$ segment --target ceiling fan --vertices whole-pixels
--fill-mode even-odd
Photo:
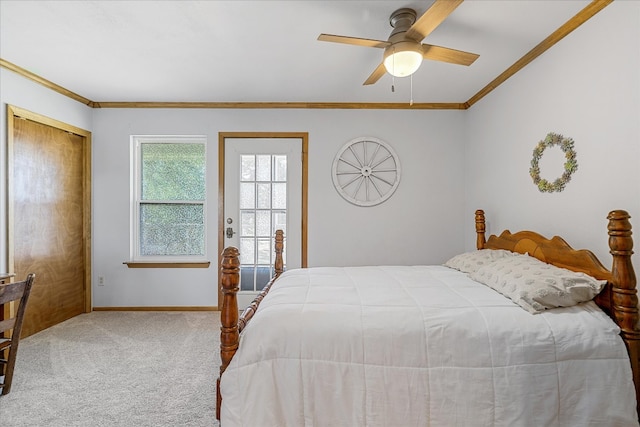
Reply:
[[[383,60],[363,84],[366,85],[374,84],[387,72],[396,77],[404,77],[413,74],[419,67],[423,59],[439,61],[469,66],[480,56],[476,54],[428,44],[421,44],[422,40],[438,27],[464,0],[436,0],[418,19],[416,12],[409,8],[401,8],[392,13],[390,17],[390,25],[394,28],[387,41],[326,34],[320,34],[317,40],[384,49]]]

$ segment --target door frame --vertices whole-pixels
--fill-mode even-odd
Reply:
[[[308,132],[219,132],[218,137],[219,144],[218,149],[218,169],[219,173],[218,178],[218,281],[218,309],[221,309],[222,294],[221,289],[221,269],[222,253],[224,249],[224,230],[225,226],[224,221],[225,155],[225,140],[234,138],[247,139],[253,138],[262,139],[293,138],[301,140],[302,171],[301,220],[301,268],[307,267],[307,227],[308,205]]]
[[[14,148],[15,120],[25,119],[40,124],[48,126],[80,136],[83,141],[83,231],[84,261],[84,313],[92,312],[91,278],[92,274],[91,268],[92,230],[91,214],[92,210],[91,199],[91,132],[74,126],[33,112],[11,105],[7,105],[7,173],[6,177],[7,193],[7,267],[10,273],[15,273],[15,263],[14,208],[15,195],[13,185],[14,160],[13,156]]]

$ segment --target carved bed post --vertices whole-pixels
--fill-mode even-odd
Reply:
[[[238,320],[238,310],[237,294],[238,290],[240,265],[238,248],[232,247],[228,247],[223,251],[221,265],[221,283],[223,298],[221,308],[221,331],[220,338],[221,342],[220,349],[221,360],[220,375],[217,380],[216,388],[217,394],[216,416],[219,421],[222,398],[220,390],[220,378],[238,348],[239,341]]]
[[[483,210],[476,210],[475,215],[475,219],[477,238],[477,243],[476,245],[478,250],[483,249],[485,246],[486,241],[485,236],[485,216]]]
[[[284,269],[283,253],[284,243],[283,244],[284,239],[284,235],[283,230],[279,229],[280,230],[276,230],[275,237],[275,250],[274,273],[274,279],[278,277],[283,273]]]
[[[221,308],[221,339],[220,350],[221,358],[220,375],[217,380],[216,390],[217,394],[216,416],[219,421],[222,399],[220,388],[220,379],[238,349],[240,333],[251,319],[257,310],[259,305],[270,289],[273,283],[284,271],[283,251],[284,247],[284,234],[282,230],[276,230],[275,239],[274,276],[247,308],[238,316],[239,310],[237,298],[239,279],[240,266],[238,249],[234,247],[228,247],[223,251],[221,265],[221,283],[223,298]]]
[[[631,260],[633,244],[631,225],[629,221],[630,215],[624,210],[610,211],[608,218],[609,222],[608,227],[610,252],[613,257],[612,273],[611,308],[614,319],[621,329],[621,335],[627,346],[631,362],[636,392],[636,397],[640,400],[640,328],[639,323],[640,317],[638,309],[638,300],[636,286],[636,278]]]

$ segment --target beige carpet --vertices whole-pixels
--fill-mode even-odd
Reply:
[[[11,393],[0,397],[0,427],[88,427],[215,426],[215,383],[220,366],[219,348],[220,321],[218,312],[95,312],[79,316],[22,340],[20,344]]]

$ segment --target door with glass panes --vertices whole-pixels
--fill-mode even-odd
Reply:
[[[236,246],[240,252],[240,279],[238,297],[240,310],[248,306],[269,281],[273,274],[275,229],[283,229],[285,237],[285,250],[284,255],[285,269],[301,267],[302,239],[302,143],[300,138],[229,138],[224,138],[224,213],[223,224],[224,246]]]

